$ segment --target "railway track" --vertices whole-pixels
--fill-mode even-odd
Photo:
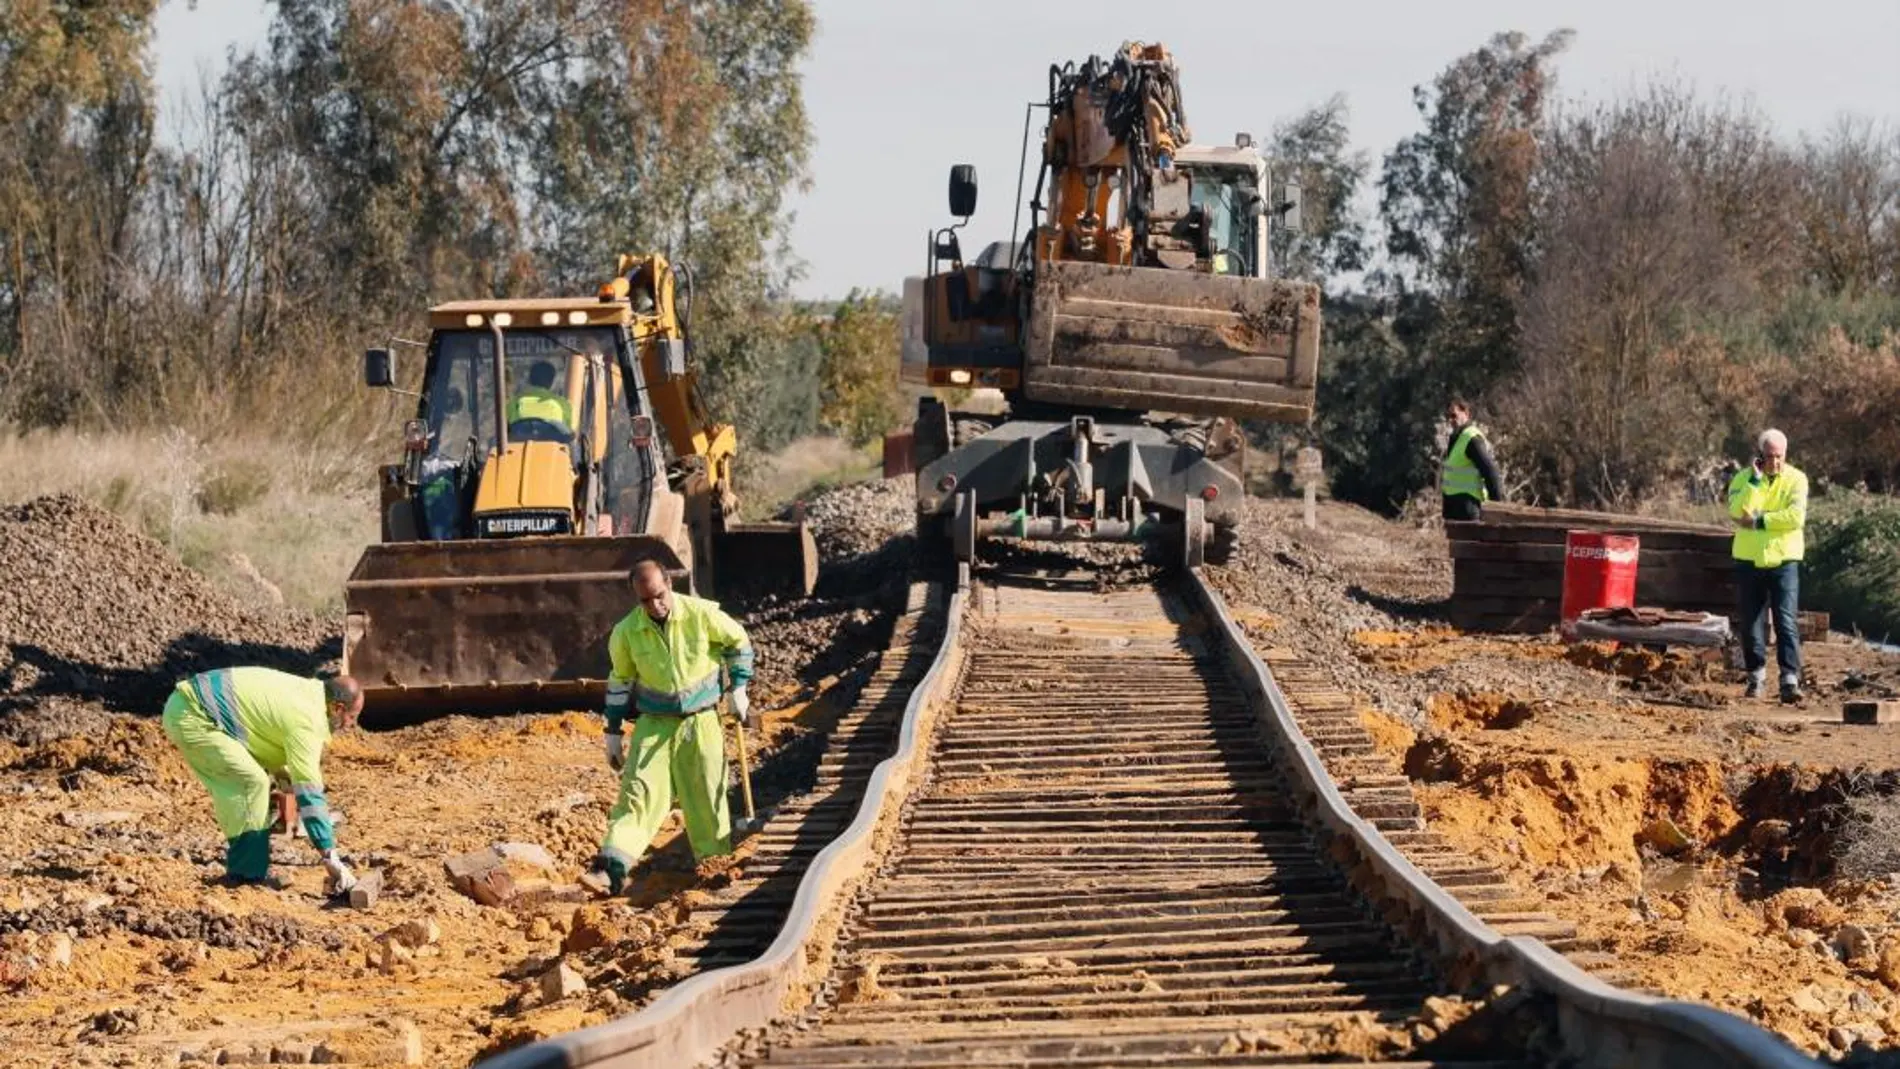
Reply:
[[[493,1069],[580,1065],[841,1067],[1311,1065],[1342,1060],[1485,1069],[1538,1065],[1813,1065],[1775,1038],[1719,1011],[1620,991],[1586,974],[1557,951],[1582,952],[1569,928],[1525,903],[1491,870],[1457,855],[1423,830],[1403,779],[1367,761],[1319,687],[1306,683],[1292,703],[1197,573],[1166,584],[1101,590],[1091,574],[1002,574],[951,597],[930,670],[917,674],[889,754],[849,797],[858,804],[849,825],[780,833],[783,840],[824,847],[786,859],[798,888],[772,941],[756,959],[692,978],[637,1015],[494,1058]]]

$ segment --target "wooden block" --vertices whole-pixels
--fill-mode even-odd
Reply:
[[[367,909],[374,906],[382,893],[384,884],[384,875],[382,870],[373,870],[363,874],[349,893],[349,904],[354,909]]]
[[[1843,703],[1843,722],[1848,724],[1869,725],[1891,724],[1900,719],[1900,701],[1886,700],[1854,700]]]
[[[1827,642],[1831,627],[1831,619],[1829,613],[1803,611],[1798,614],[1798,630],[1800,639],[1804,642]]]

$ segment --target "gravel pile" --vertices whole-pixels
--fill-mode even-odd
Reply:
[[[738,607],[757,652],[757,684],[764,695],[804,692],[825,678],[869,669],[885,642],[894,615],[904,604],[914,543],[914,490],[910,478],[844,486],[824,493],[805,503],[805,515],[820,555],[820,572],[814,596],[808,599],[764,599]]]
[[[71,495],[60,495],[0,508],[0,737],[13,733],[7,723],[23,708],[53,696],[91,700],[120,711],[155,712],[177,679],[204,668],[235,663],[258,663],[309,673],[335,652],[335,626],[314,616],[245,605],[178,560],[168,549],[112,514]]]

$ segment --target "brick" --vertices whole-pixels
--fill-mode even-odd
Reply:
[[[1888,700],[1856,700],[1843,703],[1843,722],[1848,724],[1869,725],[1890,724],[1900,720],[1900,701]]]
[[[380,870],[371,870],[359,877],[357,883],[350,891],[348,897],[349,905],[356,909],[368,909],[375,905],[383,891],[384,885],[384,873]]]

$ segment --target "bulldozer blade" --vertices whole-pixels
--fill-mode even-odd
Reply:
[[[664,540],[646,535],[391,543],[369,546],[346,582],[344,668],[365,688],[365,715],[370,721],[417,714],[594,708],[603,700],[608,669],[606,645],[612,627],[634,607],[626,576],[636,561],[653,558],[674,575],[678,589],[688,589],[682,560]]]
[[[805,523],[749,523],[728,525],[720,535],[716,550],[718,562],[717,594],[722,597],[767,594],[808,598],[815,588],[818,571],[818,557],[814,539]]]
[[[1311,283],[1204,273],[1199,271],[1072,262],[1039,264],[1027,339],[1023,390],[1028,399],[1055,404],[1303,423],[1310,418],[1315,398],[1320,336],[1319,289]]]

